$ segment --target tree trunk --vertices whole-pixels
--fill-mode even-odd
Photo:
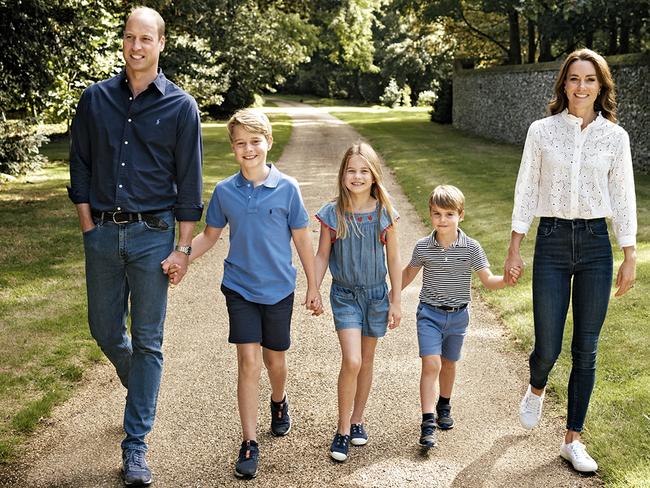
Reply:
[[[594,32],[590,28],[586,31],[585,36],[585,47],[589,49],[593,49]]]
[[[624,15],[621,20],[620,27],[620,33],[618,53],[621,54],[625,54],[630,52],[630,24],[628,16]]]
[[[528,46],[528,63],[535,63],[536,45],[536,38],[535,25],[534,21],[529,19],[527,24]]]
[[[518,12],[513,8],[511,8],[508,13],[509,25],[509,41],[508,64],[522,64],[521,51],[521,43],[520,38],[519,19]]]
[[[607,54],[611,55],[616,54],[617,50],[617,39],[618,31],[617,20],[614,12],[610,12],[608,19],[609,41],[608,50]]]

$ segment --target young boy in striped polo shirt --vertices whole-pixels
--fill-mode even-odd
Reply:
[[[470,292],[472,271],[477,273],[483,285],[489,289],[498,289],[506,287],[505,277],[492,275],[485,252],[477,241],[469,237],[458,227],[464,216],[464,194],[457,188],[449,184],[435,187],[428,200],[433,232],[416,243],[411,260],[402,273],[402,289],[409,285],[423,267],[423,285],[419,296],[420,303],[417,309],[417,328],[419,352],[422,362],[420,385],[420,394],[422,413],[421,434],[418,444],[426,449],[437,446],[436,428],[451,429],[454,424],[451,414],[450,400],[456,373],[456,362],[461,358],[461,350],[469,322],[468,304],[471,299]],[[434,415],[435,386],[438,381],[440,392]],[[519,278],[521,269],[510,270],[515,282]]]

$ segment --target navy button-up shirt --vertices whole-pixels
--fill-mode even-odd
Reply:
[[[148,212],[172,208],[178,221],[199,221],[202,213],[202,141],[199,111],[194,99],[160,73],[145,91],[134,97],[129,87],[125,71],[118,75],[93,85],[84,90],[78,105],[71,132],[70,172],[71,186],[68,190],[73,204],[89,203],[92,209],[102,211]]]

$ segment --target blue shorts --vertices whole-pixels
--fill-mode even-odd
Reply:
[[[258,343],[265,348],[277,351],[287,351],[290,346],[290,329],[294,297],[294,292],[275,304],[269,305],[251,302],[235,291],[221,285],[221,290],[225,297],[229,318],[229,342],[237,344]]]
[[[349,329],[360,329],[363,336],[372,337],[382,337],[386,334],[389,308],[388,289],[385,282],[371,287],[356,286],[349,288],[333,281],[330,292],[330,302],[336,330]]]
[[[433,306],[420,302],[417,309],[417,331],[420,357],[431,355],[439,355],[450,361],[458,361],[461,357],[461,351],[469,321],[469,312],[467,306],[457,311],[449,312]]]

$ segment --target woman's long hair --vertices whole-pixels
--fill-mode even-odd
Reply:
[[[548,105],[548,112],[552,115],[557,114],[568,108],[568,99],[564,89],[564,85],[570,65],[574,62],[578,60],[588,61],[592,63],[596,71],[598,80],[600,85],[600,91],[594,103],[594,109],[596,112],[600,111],[602,116],[613,122],[617,122],[617,105],[615,89],[615,84],[607,62],[601,55],[587,48],[577,50],[568,55],[561,67],[554,85],[554,95],[551,101]]]
[[[392,224],[395,222],[394,210],[390,201],[389,195],[382,182],[382,176],[381,161],[378,155],[368,143],[362,142],[357,142],[346,151],[343,157],[339,170],[337,187],[338,193],[335,199],[336,207],[337,224],[336,239],[343,239],[347,237],[348,233],[348,227],[347,222],[351,222],[355,227],[355,232],[359,230],[356,221],[352,216],[352,209],[350,193],[344,183],[344,180],[349,160],[354,156],[359,156],[367,162],[374,181],[371,188],[371,196],[375,198],[379,203],[378,214],[378,221],[381,222],[381,212],[384,207],[387,211]]]

